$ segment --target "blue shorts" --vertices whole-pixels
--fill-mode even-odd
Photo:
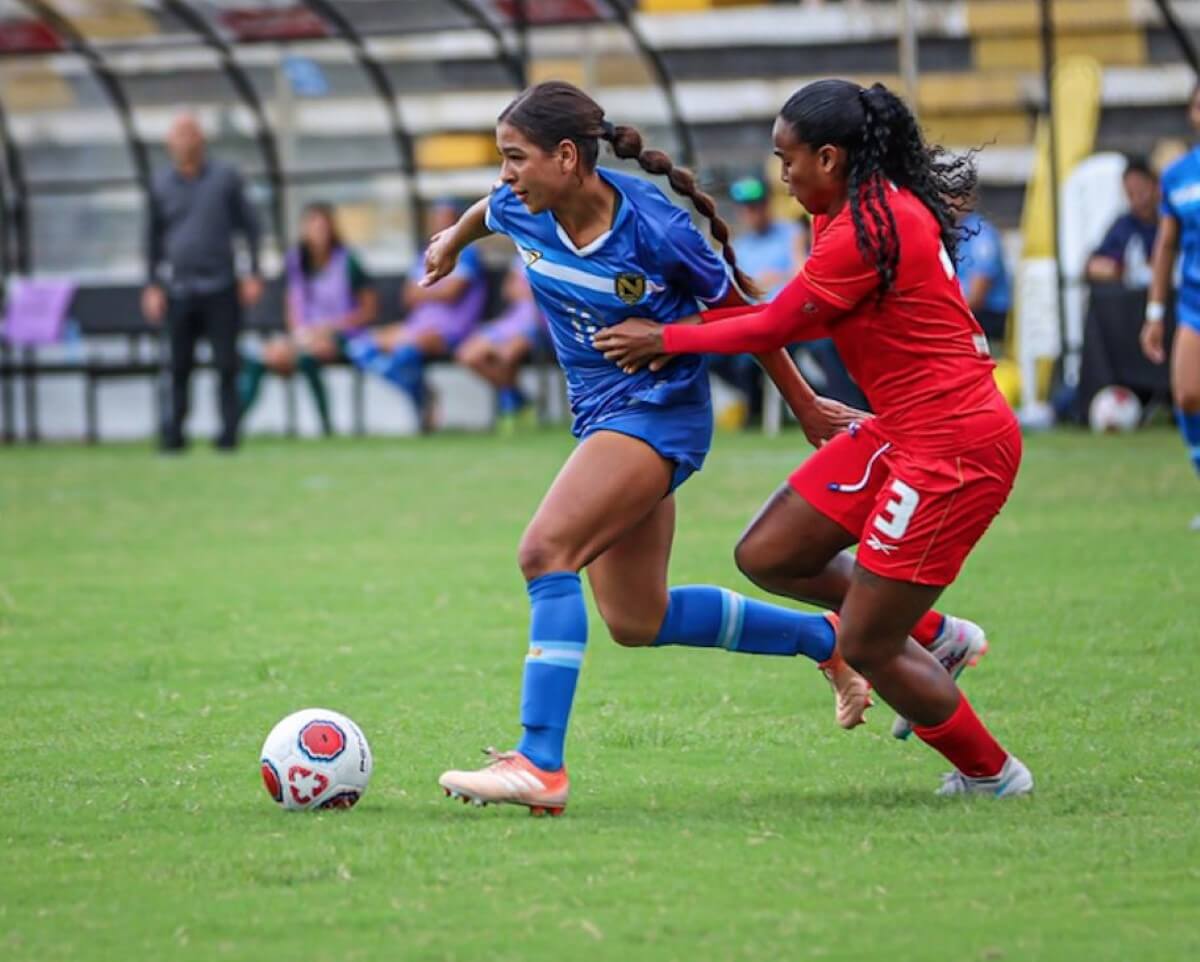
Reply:
[[[700,470],[711,446],[713,434],[713,414],[711,400],[706,397],[704,401],[680,405],[663,406],[640,402],[635,402],[592,423],[580,437],[581,441],[599,431],[611,431],[643,440],[663,458],[675,463],[669,491],[673,492],[696,471]]]
[[[1181,293],[1176,304],[1175,315],[1176,325],[1187,327],[1200,334],[1200,304],[1186,303]]]

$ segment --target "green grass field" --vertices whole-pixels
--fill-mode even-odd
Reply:
[[[0,944],[5,960],[652,960],[1188,960],[1200,957],[1200,755],[1197,628],[1200,536],[1186,530],[1200,495],[1176,436],[1162,429],[1124,440],[1063,435],[1032,438],[1016,495],[944,602],[989,627],[993,653],[964,679],[979,711],[1036,772],[1034,799],[934,799],[943,762],[920,744],[892,741],[886,707],[852,734],[834,727],[830,694],[810,663],[684,650],[626,651],[611,644],[595,619],[569,746],[575,793],[565,818],[532,820],[519,808],[467,809],[444,800],[435,783],[441,769],[475,763],[482,746],[514,741],[527,606],[514,559],[518,535],[571,441],[557,432],[514,442],[454,436],[412,441],[256,442],[232,459],[201,450],[171,461],[134,447],[0,450],[0,692],[8,735],[0,803]],[[721,436],[707,469],[683,489],[672,578],[748,587],[732,566],[731,548],[745,521],[793,464],[804,442],[793,434],[779,440]],[[284,814],[258,780],[258,747],[281,715],[313,704],[344,710],[365,728],[376,756],[375,780],[351,813]]]

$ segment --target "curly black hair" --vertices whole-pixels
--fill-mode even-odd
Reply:
[[[918,124],[905,102],[881,83],[866,89],[850,81],[831,79],[812,83],[793,93],[779,114],[790,125],[797,140],[814,148],[826,145],[839,146],[846,150],[848,195],[858,248],[867,262],[873,264],[881,280],[881,295],[892,288],[900,258],[900,239],[887,196],[889,183],[906,188],[918,197],[937,220],[945,248],[953,261],[961,238],[957,217],[972,207],[977,183],[973,152],[958,155],[926,142]]]

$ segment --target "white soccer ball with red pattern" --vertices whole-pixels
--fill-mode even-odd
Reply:
[[[1142,416],[1142,406],[1136,394],[1126,387],[1116,385],[1103,388],[1094,397],[1089,408],[1089,425],[1094,433],[1129,432],[1139,428]]]
[[[275,726],[267,737],[261,752],[261,773],[265,787],[273,799],[287,810],[349,808],[356,804],[366,790],[372,772],[373,760],[367,740],[358,725],[342,713],[320,708],[310,708],[290,714]]]

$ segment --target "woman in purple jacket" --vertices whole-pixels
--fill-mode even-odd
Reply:
[[[303,210],[300,241],[287,255],[285,265],[286,289],[286,332],[275,336],[263,346],[261,358],[243,359],[241,395],[243,417],[256,400],[263,375],[268,371],[287,378],[299,371],[309,386],[326,436],[332,434],[328,397],[320,369],[322,364],[341,359],[343,339],[372,323],[377,313],[377,298],[370,279],[353,253],[344,245],[338,232],[332,205],[314,202]]]

